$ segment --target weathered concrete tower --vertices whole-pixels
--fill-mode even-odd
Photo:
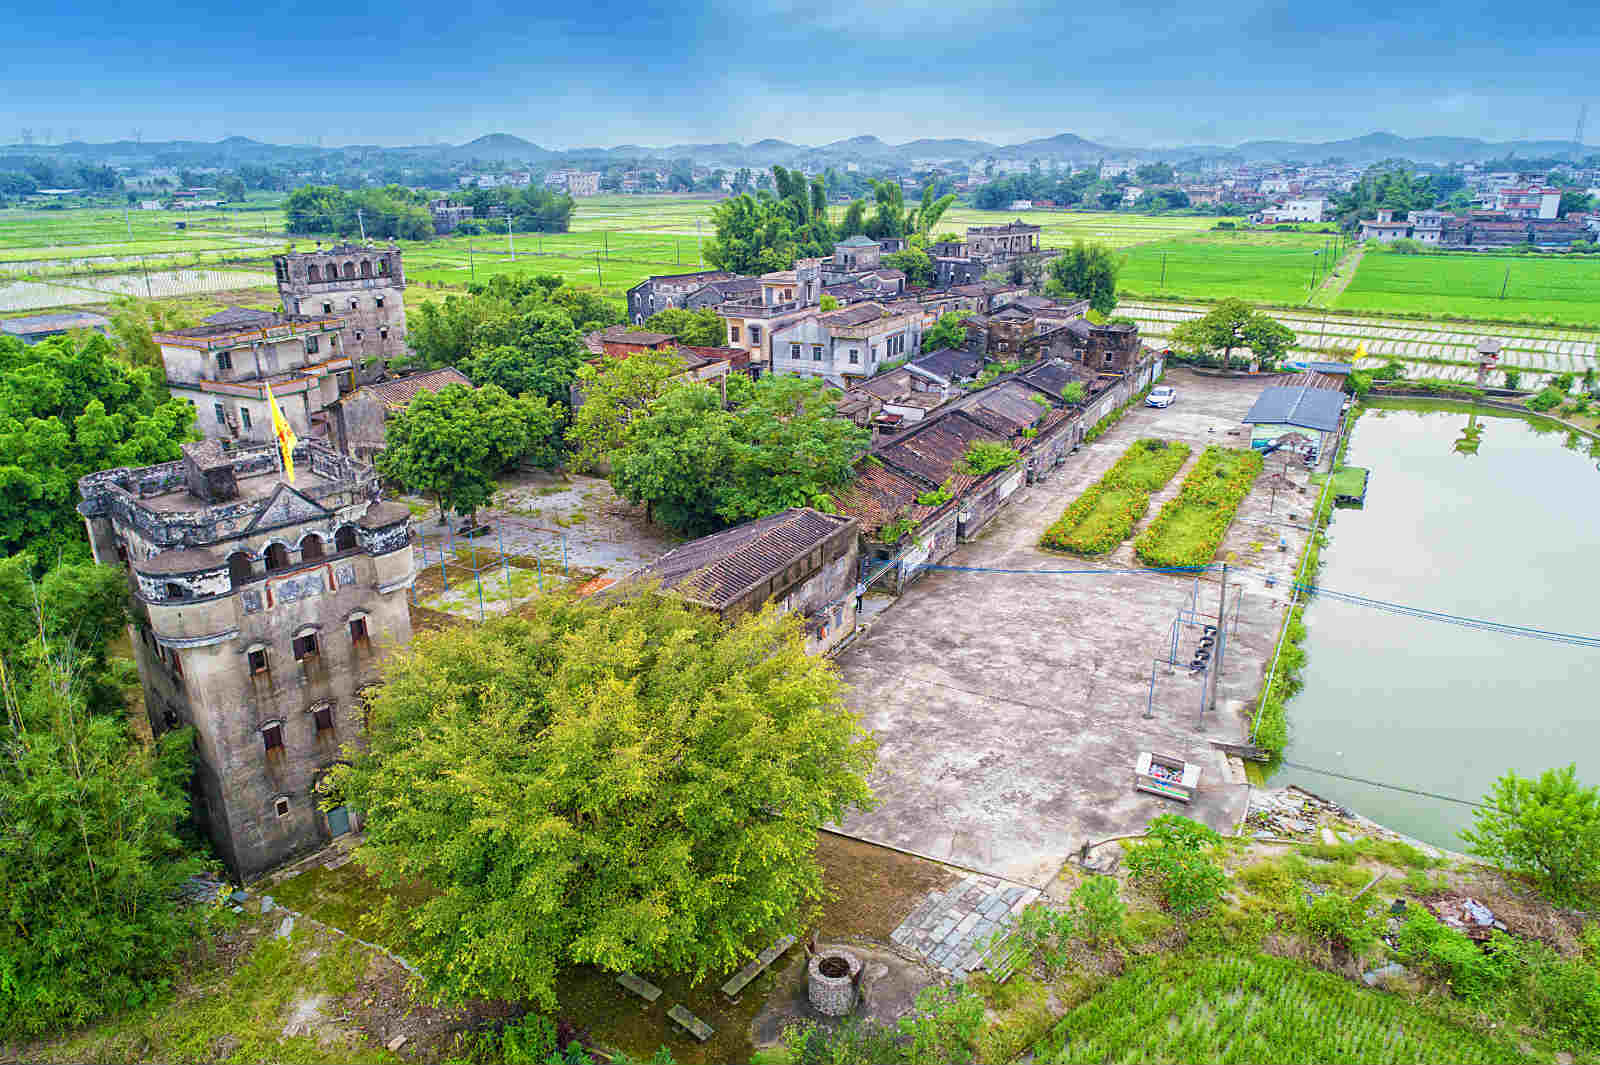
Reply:
[[[231,447],[211,439],[184,446],[184,460],[140,469],[120,468],[89,475],[80,480],[81,505],[96,561],[128,567],[135,617],[132,643],[155,733],[190,724],[198,731],[193,811],[233,873],[245,880],[355,827],[358,815],[345,806],[320,811],[317,784],[340,757],[341,746],[364,739],[363,688],[378,681],[384,654],[407,644],[412,636],[406,594],[414,577],[409,510],[397,502],[380,502],[373,468],[313,442],[296,448],[296,483],[283,478],[274,446]]]
[[[394,244],[382,249],[353,243],[274,257],[277,284],[285,312],[294,315],[339,315],[344,321],[340,348],[350,359],[357,384],[380,378],[389,360],[407,353],[402,254]]]

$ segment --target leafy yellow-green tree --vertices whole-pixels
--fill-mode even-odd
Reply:
[[[685,362],[673,352],[642,351],[621,359],[606,356],[597,363],[588,363],[578,368],[576,387],[583,400],[575,410],[566,434],[567,441],[573,450],[570,463],[576,469],[591,468],[608,458],[625,441],[628,425],[646,414],[648,405],[664,392],[673,378],[684,369]]]
[[[493,476],[522,457],[537,465],[552,466],[558,461],[558,410],[541,396],[526,394],[515,399],[493,384],[475,390],[456,383],[432,393],[423,392],[390,420],[386,429],[387,446],[377,459],[378,472],[412,492],[434,496],[442,512],[448,509],[469,518],[494,495]]]
[[[368,812],[361,860],[387,883],[424,883],[438,892],[415,909],[390,915],[408,923],[408,955],[441,998],[533,999],[553,1007],[555,979],[568,965],[705,975],[729,970],[785,932],[798,930],[822,895],[815,829],[871,799],[865,777],[874,757],[873,741],[843,704],[840,679],[828,663],[806,655],[797,620],[766,611],[731,625],[672,596],[643,591],[613,604],[546,595],[525,614],[470,629],[422,635],[388,666],[384,685],[372,701],[369,746],[337,773],[345,799]]]
[[[1511,771],[1499,779],[1474,814],[1475,826],[1460,833],[1474,853],[1508,869],[1532,877],[1546,894],[1557,901],[1571,903],[1588,896],[1600,897],[1600,788],[1581,785],[1573,765],[1561,770],[1548,770],[1533,780]]]
[[[725,321],[711,308],[692,309],[669,307],[653,315],[644,322],[646,329],[671,335],[682,344],[703,347],[718,347],[727,343],[727,327]]]
[[[1219,302],[1205,316],[1180,323],[1172,330],[1171,339],[1174,345],[1199,353],[1219,356],[1225,369],[1234,349],[1248,347],[1264,367],[1272,367],[1294,346],[1296,334],[1268,315],[1255,310],[1242,299],[1226,299]]]

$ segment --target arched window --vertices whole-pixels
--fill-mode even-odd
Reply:
[[[167,582],[165,586],[165,592],[166,598],[170,601],[181,601],[189,598],[189,590],[184,586],[175,582]]]
[[[307,562],[322,558],[325,554],[323,541],[319,534],[309,533],[302,540],[300,546],[302,561]]]
[[[314,264],[309,264],[307,270],[308,282],[318,282],[321,280],[319,267]]]
[[[343,273],[342,275],[344,279],[354,279],[356,275],[355,266],[352,261],[348,261],[343,264]]]
[[[354,525],[344,525],[337,530],[335,536],[335,548],[338,553],[353,550],[358,546],[357,533]]]
[[[373,276],[372,263],[368,260],[363,260],[360,265],[360,276],[363,278],[370,278]]]
[[[244,551],[236,551],[228,556],[228,567],[230,580],[232,588],[237,589],[250,581],[253,577],[253,567],[248,553]]]
[[[274,542],[267,546],[265,554],[267,572],[271,573],[289,568],[289,557],[287,547],[280,543]]]

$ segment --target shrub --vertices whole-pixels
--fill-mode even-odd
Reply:
[[[970,444],[962,459],[956,466],[956,472],[972,476],[982,476],[1011,466],[1019,462],[1020,456],[1016,450],[1002,443],[986,441],[978,441]]]
[[[1228,449],[1213,445],[1208,448],[1185,480],[1179,494],[1163,506],[1156,518],[1135,541],[1136,555],[1147,564],[1156,567],[1203,567],[1211,563],[1241,501],[1246,497],[1263,467],[1263,459],[1258,452]]]
[[[948,477],[938,488],[919,494],[916,498],[917,504],[925,506],[940,506],[952,499],[953,495],[951,481]]]
[[[1069,405],[1075,405],[1082,402],[1086,393],[1085,385],[1081,382],[1073,381],[1064,386],[1062,393],[1063,401]]]
[[[1403,962],[1422,973],[1443,981],[1469,1002],[1481,1002],[1505,985],[1511,977],[1515,954],[1515,943],[1508,937],[1496,933],[1491,950],[1485,951],[1463,933],[1443,925],[1424,909],[1416,906],[1401,929],[1396,940],[1396,952]]]
[[[1556,407],[1562,402],[1564,394],[1553,387],[1547,386],[1528,400],[1526,404],[1529,409],[1538,412],[1546,412]]]
[[[1189,918],[1205,912],[1219,901],[1227,885],[1226,874],[1205,851],[1220,842],[1220,837],[1207,826],[1181,816],[1160,815],[1150,823],[1145,840],[1129,848],[1127,863],[1133,877],[1152,886],[1168,911],[1181,918]]]
[[[1550,382],[1551,386],[1555,388],[1564,394],[1571,392],[1576,380],[1575,374],[1571,372],[1563,372],[1554,376]]]
[[[1082,555],[1096,555],[1111,550],[1126,539],[1139,519],[1148,511],[1149,494],[1166,485],[1191,454],[1187,444],[1145,438],[1130,446],[1113,467],[1072,503],[1041,537],[1040,546]]]
[[[1521,379],[1521,370],[1514,368],[1507,368],[1503,372],[1506,388],[1515,390],[1519,388]]]
[[[1119,896],[1117,880],[1108,876],[1093,876],[1077,886],[1070,895],[1069,904],[1078,931],[1087,942],[1096,947],[1104,943],[1119,943],[1126,934],[1126,905]]]
[[[1301,926],[1309,935],[1345,949],[1358,958],[1378,942],[1380,927],[1369,901],[1354,900],[1332,890],[1300,904],[1298,916]]]
[[[1500,778],[1479,809],[1474,810],[1475,826],[1460,833],[1472,852],[1509,870],[1530,876],[1544,893],[1558,902],[1576,902],[1594,889],[1600,878],[1600,789],[1579,785],[1573,764],[1562,770],[1548,770],[1534,781],[1511,772]]]

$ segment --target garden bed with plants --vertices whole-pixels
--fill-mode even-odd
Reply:
[[[1099,555],[1114,549],[1131,534],[1134,526],[1147,512],[1151,495],[1167,484],[1190,456],[1192,450],[1185,443],[1143,438],[1133,444],[1102,478],[1083,492],[1042,535],[1041,547],[1083,555]]]
[[[1135,541],[1135,552],[1144,563],[1162,568],[1210,565],[1237,510],[1263,468],[1263,459],[1257,452],[1209,446],[1184,481],[1179,494],[1164,506],[1153,522]]]

